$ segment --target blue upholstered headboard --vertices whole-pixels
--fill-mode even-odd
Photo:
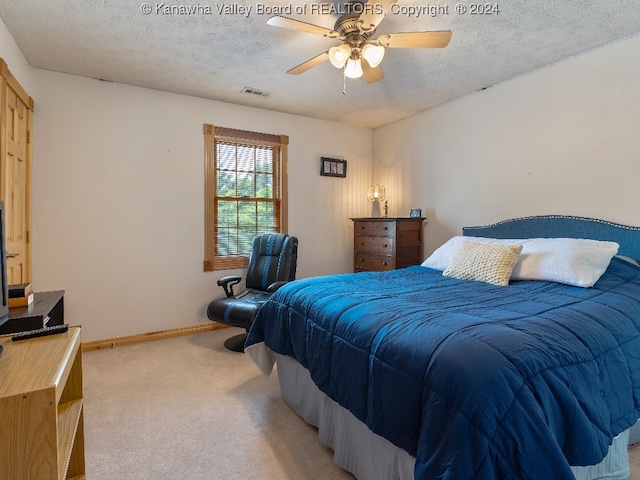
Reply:
[[[629,226],[592,218],[561,215],[546,215],[515,218],[484,226],[463,227],[463,235],[472,236],[498,238],[582,238],[611,241],[617,242],[620,246],[618,254],[640,260],[640,227]]]

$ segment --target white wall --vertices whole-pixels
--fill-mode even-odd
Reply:
[[[205,310],[209,301],[223,292],[215,283],[218,277],[239,271],[203,272],[204,219],[204,123],[289,136],[289,232],[299,237],[298,277],[345,272],[352,268],[352,243],[349,216],[362,214],[367,208],[365,194],[371,175],[371,131],[316,120],[35,69],[37,107],[34,123],[33,227],[34,286],[36,290],[65,289],[65,314],[69,322],[84,325],[83,338],[90,340],[154,331],[207,322]],[[347,179],[320,177],[320,156],[340,157],[348,160]]]
[[[25,58],[7,28],[1,17],[0,19],[0,56],[7,64],[11,72],[28,92],[31,92],[33,84],[33,70],[28,64]]]
[[[640,226],[640,60],[640,35],[626,39],[437,107],[411,118],[374,130],[374,181],[385,184],[395,214],[407,215],[410,208],[422,208],[427,217],[425,256],[464,226],[490,223],[512,217],[540,214],[571,214],[595,217]]]

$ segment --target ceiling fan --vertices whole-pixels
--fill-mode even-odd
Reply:
[[[273,16],[266,22],[270,25],[338,39],[343,43],[328,50],[287,71],[290,75],[299,75],[327,60],[337,68],[344,68],[344,77],[357,78],[364,76],[366,83],[374,83],[385,78],[379,66],[384,56],[385,48],[442,48],[447,46],[451,37],[451,31],[431,31],[382,34],[372,39],[378,25],[398,0],[356,0],[347,5],[347,12],[339,17],[335,23],[333,30],[305,22],[281,16]]]

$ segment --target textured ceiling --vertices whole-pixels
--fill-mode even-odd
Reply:
[[[388,49],[381,66],[386,78],[370,86],[362,79],[348,81],[343,95],[343,73],[326,62],[296,77],[284,72],[339,43],[328,38],[266,25],[270,15],[258,8],[292,8],[288,17],[331,28],[339,14],[316,13],[318,9],[344,10],[344,4],[282,0],[246,1],[171,0],[163,2],[136,0],[12,0],[0,2],[0,15],[31,66],[44,69],[295,114],[366,127],[377,127],[415,114],[420,111],[640,31],[640,9],[636,0],[506,0],[496,3],[499,14],[472,15],[473,2],[401,0],[396,5],[404,11],[389,14],[378,27],[377,34],[429,30],[451,30],[453,34],[447,49]],[[409,14],[407,6],[437,8],[434,16]],[[244,86],[273,93],[267,100],[240,92]],[[468,11],[462,15],[455,10],[464,5]],[[195,13],[175,12],[190,7]],[[152,13],[142,12],[148,6]]]

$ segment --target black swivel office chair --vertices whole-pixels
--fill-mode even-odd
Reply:
[[[296,237],[277,233],[269,233],[256,236],[252,242],[251,251],[246,276],[246,289],[236,296],[232,287],[241,281],[241,276],[227,276],[219,279],[217,283],[224,289],[227,296],[215,299],[208,305],[207,315],[210,320],[220,322],[229,325],[243,328],[248,332],[261,305],[273,293],[284,284],[295,279],[297,260],[298,241]],[[224,346],[232,351],[243,352],[247,333],[228,338]]]

